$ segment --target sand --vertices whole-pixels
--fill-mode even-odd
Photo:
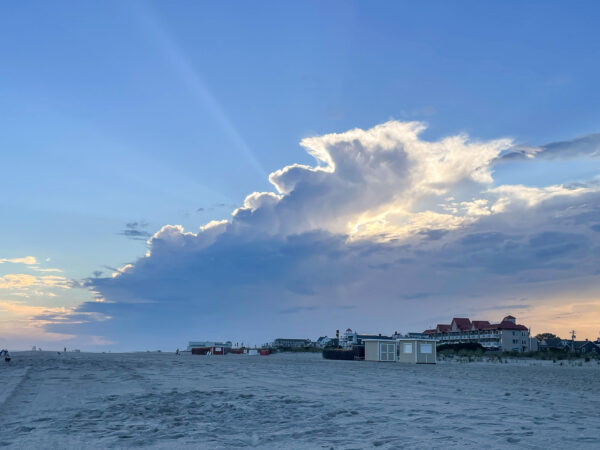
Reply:
[[[159,353],[109,354],[16,352],[11,363],[0,366],[0,447],[29,449],[142,447],[147,448],[229,448],[250,447],[274,449],[445,448],[600,448],[600,365],[596,362],[560,366],[551,362],[491,363],[442,363],[435,366],[324,360],[317,354],[282,354],[265,357],[236,355],[218,356],[196,356]]]

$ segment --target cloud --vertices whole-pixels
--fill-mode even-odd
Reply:
[[[148,225],[148,223],[144,221],[134,221],[126,223],[125,229],[124,229],[117,234],[119,234],[133,240],[141,240],[146,241],[152,234],[145,230]]]
[[[556,142],[537,147],[515,146],[503,154],[497,159],[500,162],[519,160],[548,159],[546,160],[563,159],[588,158],[596,158],[600,157],[600,133],[592,134],[566,141]]]
[[[26,274],[8,274],[0,278],[0,289],[6,289],[23,288],[35,285],[38,281],[36,277]]]
[[[193,339],[234,339],[261,343],[278,335],[318,335],[346,326],[372,332],[391,332],[405,326],[419,331],[440,317],[474,312],[495,314],[497,305],[510,308],[516,298],[528,297],[528,304],[517,307],[525,316],[562,290],[597,286],[600,235],[594,228],[600,221],[600,192],[594,183],[537,187],[522,185],[494,185],[493,168],[501,155],[514,150],[512,139],[478,141],[461,134],[434,141],[422,140],[422,123],[393,121],[365,130],[358,129],[301,140],[301,144],[315,159],[315,165],[292,164],[270,174],[273,192],[252,192],[228,220],[208,222],[196,232],[185,231],[180,225],[165,225],[148,239],[147,255],[112,271],[112,276],[84,279],[83,286],[92,291],[99,301],[85,302],[66,318],[45,317],[47,331],[84,336],[100,336],[133,348],[179,347]]]
[[[33,265],[37,264],[37,261],[35,257],[31,256],[25,256],[27,257],[15,258],[10,259],[8,258],[0,258],[0,264],[7,263],[20,264]]]
[[[0,277],[0,289],[27,289],[31,287],[39,287],[52,288],[56,287],[66,289],[70,289],[70,281],[64,277],[52,275],[40,276],[39,277],[28,274],[16,273],[18,274],[7,274]]]

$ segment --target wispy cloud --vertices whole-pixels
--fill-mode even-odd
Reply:
[[[13,258],[0,258],[0,264],[6,263],[19,264],[33,265],[37,264],[37,261],[35,257],[31,256],[25,256],[27,257]]]
[[[146,229],[149,225],[144,221],[133,221],[127,223],[124,229],[118,233],[130,239],[137,240],[141,240],[145,241],[152,235]]]

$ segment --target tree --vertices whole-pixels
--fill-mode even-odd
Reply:
[[[552,333],[547,333],[541,333],[536,335],[535,337],[537,340],[548,339],[560,339],[560,337]]]

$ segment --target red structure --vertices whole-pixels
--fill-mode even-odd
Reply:
[[[270,354],[270,350],[268,349],[261,349],[260,351],[260,355],[263,356],[268,356]]]

